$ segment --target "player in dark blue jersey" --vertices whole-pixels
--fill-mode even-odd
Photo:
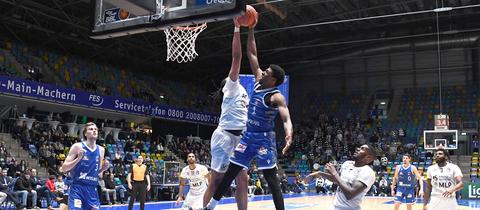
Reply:
[[[419,197],[423,197],[423,180],[416,167],[411,164],[411,155],[405,154],[402,159],[403,161],[402,165],[397,165],[391,186],[392,196],[394,196],[395,204],[394,209],[398,210],[401,203],[405,203],[407,207],[407,210],[412,210],[412,204],[414,204],[416,200],[416,196],[415,191],[416,181],[418,180],[420,187],[419,193]],[[394,191],[396,187],[396,192]]]
[[[98,184],[98,178],[109,166],[109,162],[104,159],[105,149],[95,143],[98,137],[98,128],[92,121],[86,124],[83,134],[86,140],[72,145],[68,155],[60,169],[61,172],[70,172],[72,180],[69,190],[68,208],[77,210],[94,209],[99,209],[100,205],[100,202],[96,188]]]
[[[275,123],[275,118],[279,114],[283,122],[286,144],[282,152],[285,155],[292,141],[293,130],[289,112],[284,96],[280,92],[277,87],[283,83],[285,74],[284,70],[278,65],[271,65],[264,71],[260,68],[257,57],[257,52],[253,28],[254,26],[249,29],[247,49],[251,68],[256,80],[255,88],[249,101],[247,127],[245,133],[234,151],[234,156],[230,158],[230,164],[226,172],[222,181],[205,209],[214,209],[216,205],[231,184],[233,180],[242,169],[249,167],[252,160],[257,157],[258,169],[262,170],[265,178],[272,193],[274,203],[277,210],[284,210],[284,202],[280,187],[280,183],[277,176],[277,162],[276,135],[274,131]]]

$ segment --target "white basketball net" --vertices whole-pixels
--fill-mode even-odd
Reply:
[[[195,49],[195,42],[197,37],[201,32],[207,28],[207,24],[205,23],[194,26],[176,27],[170,27],[165,29],[164,32],[166,36],[167,48],[167,56],[166,61],[175,61],[179,63],[189,62],[193,60],[198,55]]]

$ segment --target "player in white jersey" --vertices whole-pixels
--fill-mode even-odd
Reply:
[[[196,163],[196,159],[194,153],[189,153],[187,158],[188,166],[184,167],[181,172],[180,177],[180,187],[177,201],[176,202],[176,206],[184,199],[182,198],[186,182],[188,180],[190,187],[189,191],[183,203],[182,209],[187,210],[193,210],[202,209],[203,206],[202,199],[207,189],[207,185],[209,180],[209,173],[208,169],[204,166]]]
[[[239,81],[239,74],[240,70],[242,53],[240,37],[240,30],[238,22],[234,21],[235,25],[234,34],[232,42],[232,62],[228,77],[222,81],[221,89],[217,93],[217,99],[223,94],[221,109],[221,114],[218,127],[214,132],[211,138],[211,154],[212,158],[211,165],[212,172],[211,181],[205,194],[203,200],[205,206],[209,202],[222,179],[229,165],[229,159],[233,152],[234,147],[238,144],[242,133],[246,126],[247,118],[247,107],[249,99],[246,91]],[[237,175],[236,180],[237,185],[235,193],[238,210],[247,210],[248,178],[247,172],[244,170]]]
[[[320,176],[329,180],[336,184],[338,186],[334,201],[334,210],[361,210],[361,204],[362,200],[375,181],[375,174],[368,164],[370,164],[376,157],[373,147],[367,145],[363,145],[357,149],[353,156],[354,161],[345,161],[342,165],[339,173],[338,174],[334,164],[328,163],[326,167],[327,172],[316,172],[309,175],[304,179],[307,184],[313,178]]]
[[[436,164],[429,166],[427,170],[427,182],[425,194],[425,200],[423,208],[425,210],[458,210],[457,199],[456,201],[455,193],[463,188],[464,185],[462,181],[463,176],[461,171],[459,167],[452,163],[446,162],[449,158],[448,151],[442,148],[436,150],[435,158]]]

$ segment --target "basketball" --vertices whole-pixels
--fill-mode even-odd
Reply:
[[[129,12],[123,9],[120,9],[119,14],[120,19],[123,20],[127,19],[129,16]]]
[[[258,14],[254,7],[247,5],[246,7],[246,11],[244,15],[239,17],[238,21],[242,27],[249,27],[253,25],[257,22],[258,18]]]

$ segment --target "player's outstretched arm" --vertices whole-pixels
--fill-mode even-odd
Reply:
[[[334,177],[330,174],[325,172],[319,171],[312,173],[306,176],[303,181],[306,184],[310,183],[313,179],[321,177],[329,180],[333,182],[334,181]]]
[[[83,157],[85,152],[81,146],[80,143],[73,144],[63,164],[60,168],[60,172],[64,173],[68,172],[74,168]]]
[[[287,152],[292,143],[293,137],[293,127],[290,116],[289,110],[286,104],[285,98],[282,94],[278,93],[272,95],[271,100],[272,104],[276,105],[278,107],[280,116],[282,120],[285,133],[285,138],[286,144],[282,151],[282,153],[284,156]]]
[[[255,75],[256,81],[259,81],[261,76],[262,71],[260,68],[258,60],[257,53],[256,43],[254,35],[254,28],[252,27],[253,28],[249,28],[247,46],[247,54],[252,72]]]
[[[326,169],[333,177],[333,182],[337,184],[345,195],[345,197],[349,200],[357,196],[358,195],[367,188],[367,184],[362,182],[358,180],[354,180],[352,184],[349,184],[342,180],[334,165],[330,163],[326,163]]]
[[[395,190],[397,182],[399,170],[400,166],[397,165],[395,171],[394,176],[391,183],[391,195],[394,196],[395,196]]]
[[[234,21],[234,25],[235,25],[233,38],[232,43],[232,61],[231,68],[229,72],[229,78],[233,81],[237,81],[239,77],[240,67],[241,66],[242,52],[240,34],[240,25],[237,18],[235,18]]]

